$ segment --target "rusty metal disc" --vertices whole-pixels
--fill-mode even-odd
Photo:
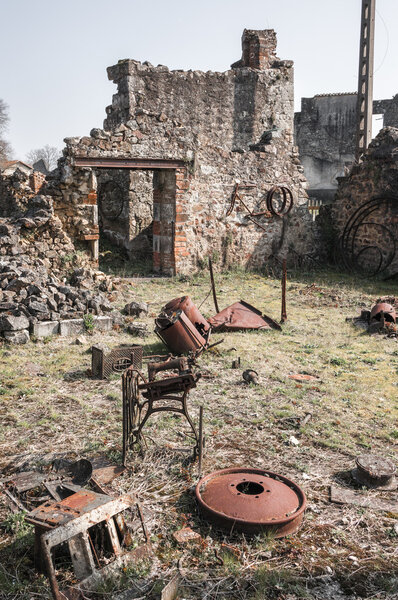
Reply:
[[[253,534],[263,531],[271,531],[275,537],[282,537],[296,532],[302,522],[306,505],[306,498],[304,493],[297,484],[283,476],[269,471],[247,468],[230,468],[211,473],[200,480],[196,488],[196,497],[201,510],[205,517],[216,525],[229,531],[238,531]]]
[[[396,468],[393,462],[389,459],[377,455],[369,454],[365,454],[356,458],[356,468],[351,471],[352,476],[356,482],[363,486],[370,488],[378,488],[386,490],[393,490],[397,488],[397,481],[395,476]]]

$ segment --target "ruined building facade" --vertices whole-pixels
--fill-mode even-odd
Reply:
[[[295,138],[299,151],[300,158],[308,183],[308,193],[311,198],[325,202],[333,202],[338,185],[337,178],[345,175],[355,160],[356,119],[357,101],[357,93],[352,93],[316,95],[312,98],[302,98],[301,111],[295,114]],[[385,100],[377,100],[373,102],[373,114],[378,115],[383,126],[398,127],[398,94],[391,99]]]
[[[98,256],[98,238],[102,235],[127,250],[133,260],[149,256],[155,271],[163,274],[188,273],[202,265],[205,258],[211,255],[220,266],[235,264],[261,267],[272,257],[280,258],[291,253],[302,255],[314,250],[308,216],[304,206],[307,200],[304,175],[293,140],[293,63],[276,57],[276,36],[273,30],[255,31],[245,30],[242,38],[243,56],[227,72],[171,71],[166,67],[124,59],[108,69],[108,77],[118,86],[102,128],[92,130],[90,136],[65,139],[66,146],[59,168],[59,180],[52,185],[55,210],[68,234],[86,245],[95,260]],[[245,202],[251,211],[264,212],[265,193],[274,185],[285,185],[291,189],[294,199],[294,209],[284,218],[266,214],[260,217],[264,230],[252,223],[239,203],[227,218],[226,213],[237,181],[254,186],[243,191]]]

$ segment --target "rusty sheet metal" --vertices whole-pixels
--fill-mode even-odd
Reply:
[[[250,534],[254,534],[263,531],[272,531],[275,537],[282,537],[297,531],[302,522],[306,506],[306,498],[304,493],[297,484],[283,476],[264,470],[248,468],[230,468],[214,472],[206,476],[196,485],[196,497],[202,512],[209,520],[224,530],[233,531],[240,531]]]
[[[155,332],[173,354],[179,355],[204,349],[206,347],[207,341],[199,332],[180,308],[174,313],[167,315],[162,313],[155,321]]]
[[[5,484],[6,486],[14,489],[19,494],[35,488],[40,486],[44,480],[48,478],[47,474],[36,471],[26,471],[24,472],[16,473],[2,480],[1,483]]]
[[[281,326],[271,318],[262,314],[259,310],[242,300],[226,308],[216,315],[207,320],[215,331],[253,329],[272,329],[281,330]]]
[[[396,312],[394,308],[391,304],[385,303],[378,303],[372,307],[370,315],[370,321],[375,320],[380,321],[383,315],[385,321],[389,322],[396,323]]]
[[[182,310],[201,335],[204,335],[210,328],[209,324],[200,312],[189,296],[185,296],[173,299],[169,302],[162,308],[162,312],[167,313],[172,313],[177,311],[178,309]]]
[[[98,507],[108,503],[112,499],[108,496],[84,489],[80,489],[79,491],[71,495],[59,502],[48,501],[27,514],[26,519],[29,522],[45,528],[52,528],[64,525],[75,518],[93,510]]]

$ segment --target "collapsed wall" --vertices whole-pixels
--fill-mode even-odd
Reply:
[[[293,62],[276,58],[276,36],[273,30],[258,31],[244,30],[242,59],[225,72],[171,71],[166,67],[124,59],[108,69],[108,77],[118,85],[102,129],[92,129],[90,136],[66,139],[64,157],[60,162],[60,181],[54,195],[56,211],[69,235],[86,243],[95,261],[98,256],[98,240],[100,233],[130,252],[132,259],[140,252],[151,254],[154,270],[165,274],[188,273],[202,264],[209,254],[222,266],[236,264],[261,267],[272,258],[295,254],[304,255],[315,250],[309,215],[304,208],[307,200],[304,175],[293,140]],[[244,191],[246,204],[255,212],[263,212],[266,192],[275,184],[284,185],[292,190],[296,204],[290,214],[282,219],[268,214],[260,218],[264,231],[251,222],[239,204],[228,218],[226,212],[237,181],[254,186]]]

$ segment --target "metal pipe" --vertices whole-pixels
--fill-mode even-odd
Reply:
[[[214,302],[217,315],[220,312],[217,299],[215,286],[213,270],[212,261],[210,257],[209,258],[209,266],[211,282],[213,297]]]
[[[287,320],[286,301],[286,288],[287,274],[286,259],[283,259],[282,266],[282,278],[281,282],[282,288],[282,295],[281,316],[281,323],[283,323]]]

